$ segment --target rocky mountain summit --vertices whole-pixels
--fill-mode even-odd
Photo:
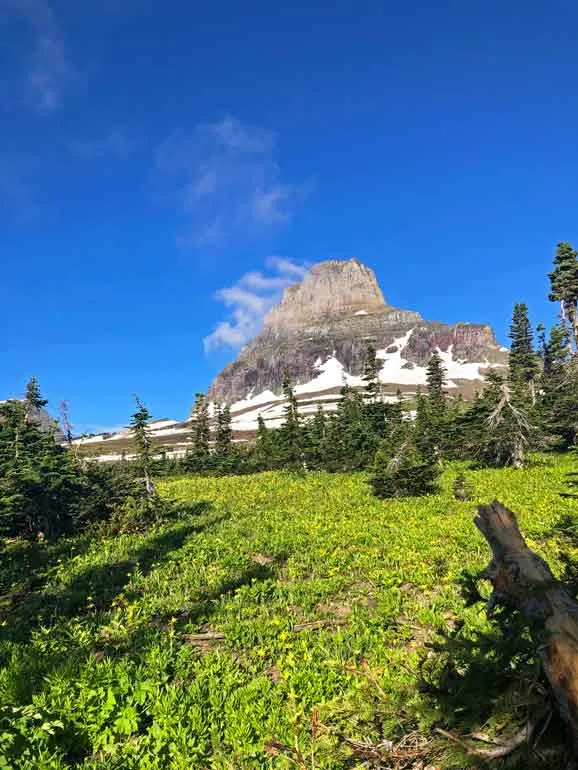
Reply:
[[[499,345],[491,328],[487,325],[460,323],[453,326],[424,320],[418,312],[394,308],[387,303],[371,269],[356,259],[325,261],[312,267],[301,282],[287,288],[280,304],[270,311],[258,336],[241,350],[238,357],[219,374],[209,389],[208,396],[211,401],[230,403],[236,423],[245,422],[248,430],[259,412],[274,425],[280,418],[279,400],[283,375],[288,371],[304,409],[309,404],[322,402],[330,406],[344,384],[362,388],[361,375],[368,345],[373,345],[383,363],[380,375],[385,395],[395,396],[398,390],[409,395],[425,384],[425,368],[434,350],[439,351],[447,371],[448,389],[470,396],[482,381],[484,372],[490,366],[502,367],[507,361],[507,350]]]
[[[424,320],[418,312],[394,308],[387,303],[372,270],[354,258],[348,261],[332,260],[313,265],[301,282],[287,288],[280,304],[272,309],[265,319],[262,330],[216,378],[208,392],[209,402],[228,403],[231,407],[233,432],[236,440],[251,440],[255,435],[258,417],[262,416],[269,428],[283,424],[285,403],[281,388],[284,372],[288,371],[294,385],[301,415],[313,415],[320,403],[327,412],[336,409],[343,384],[360,389],[365,387],[362,375],[368,344],[374,347],[381,362],[380,378],[384,400],[396,399],[398,391],[408,397],[426,385],[426,367],[435,349],[439,351],[446,369],[448,392],[468,397],[479,388],[489,367],[503,367],[507,362],[507,349],[499,346],[490,327],[485,325],[461,323],[453,326]],[[134,449],[131,431],[127,429],[116,433],[79,438],[75,441],[85,453],[103,461],[114,461],[124,456],[131,457]],[[149,425],[154,444],[164,447],[169,457],[182,457],[190,446],[191,420],[159,419]]]

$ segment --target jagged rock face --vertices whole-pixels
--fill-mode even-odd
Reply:
[[[32,419],[36,421],[41,429],[44,431],[54,430],[56,426],[56,429],[55,435],[58,441],[63,438],[62,434],[57,426],[57,422],[51,416],[46,409],[42,408],[40,409],[34,409],[32,412]],[[0,404],[8,403],[11,399],[0,400]],[[15,399],[15,401],[22,401],[22,399]]]
[[[420,367],[425,367],[435,349],[448,352],[453,386],[460,389],[460,378],[474,380],[478,368],[462,364],[504,365],[508,355],[498,344],[490,327],[482,325],[462,324],[451,326],[436,322],[426,322],[417,312],[393,308],[387,304],[371,269],[354,259],[347,261],[330,260],[313,266],[302,282],[287,289],[281,303],[270,311],[260,334],[240,351],[239,357],[218,375],[208,392],[210,400],[232,404],[265,391],[280,392],[283,375],[287,370],[293,382],[304,387],[317,376],[320,363],[336,359],[352,380],[361,375],[368,345],[372,345],[384,361],[382,380],[395,394],[396,384],[420,384],[423,378]],[[412,378],[405,371],[416,367],[416,377]],[[391,361],[400,359],[398,370]]]
[[[324,327],[333,322],[354,316],[355,312],[381,312],[388,307],[372,270],[355,259],[346,262],[333,260],[317,264],[310,269],[302,282],[288,288],[280,305],[272,309],[265,320],[265,327],[274,332],[312,328]]]

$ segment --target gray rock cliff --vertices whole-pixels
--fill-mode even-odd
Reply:
[[[426,365],[435,349],[450,350],[454,360],[484,364],[506,364],[507,355],[497,342],[491,327],[484,325],[462,323],[452,326],[437,322],[426,322],[418,312],[394,308],[387,303],[371,269],[356,259],[346,261],[332,260],[313,265],[301,282],[287,289],[280,304],[272,309],[265,319],[263,329],[216,378],[209,389],[209,399],[232,404],[251,394],[256,395],[265,390],[280,392],[283,375],[286,370],[295,384],[305,383],[313,379],[316,362],[334,356],[351,375],[361,374],[368,344],[379,350],[392,348],[394,341],[412,331],[403,354],[409,365]]]

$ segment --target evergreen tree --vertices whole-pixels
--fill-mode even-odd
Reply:
[[[438,441],[437,421],[432,415],[429,400],[418,390],[415,406],[415,418],[413,426],[414,440],[416,446],[421,455],[425,457],[436,457]]]
[[[37,419],[29,419],[36,415],[36,410],[45,406],[47,402],[41,397],[37,381],[31,380],[27,389],[27,396],[23,402],[10,401],[0,405],[0,529],[2,534],[30,537],[41,536],[54,536],[73,528],[78,509],[83,483],[80,469],[66,450],[55,441],[54,431],[49,428],[43,428]]]
[[[464,423],[464,416],[470,406],[464,399],[460,393],[457,397],[448,400],[445,417],[444,456],[450,459],[456,459],[464,456],[464,442],[462,434],[462,430]],[[476,395],[473,396],[475,401]]]
[[[537,355],[541,363],[542,369],[543,371],[546,356],[547,348],[546,336],[545,335],[546,330],[543,324],[538,324],[537,329],[537,336],[538,344]]]
[[[232,441],[232,435],[231,414],[229,406],[225,405],[217,405],[215,409],[215,421],[216,425],[215,438],[215,451],[213,457],[213,464],[217,472],[227,474],[234,473],[240,469],[240,456],[235,450]]]
[[[397,448],[391,454],[391,445],[385,441],[376,453],[370,484],[376,497],[383,498],[414,496],[420,496],[434,493],[436,489],[436,481],[440,472],[439,466],[433,457],[424,457],[416,447],[411,428],[407,427],[399,435],[400,442]]]
[[[24,402],[25,412],[25,418],[27,422],[34,417],[40,410],[46,406],[48,402],[41,395],[39,385],[37,380],[35,377],[31,377],[26,386]]]
[[[542,356],[543,364],[540,380],[540,396],[537,407],[543,429],[547,436],[562,448],[568,448],[575,443],[578,432],[578,381],[577,362],[571,356],[568,340],[568,332],[564,326],[554,326],[551,330],[548,342],[542,342],[543,348]]]
[[[149,504],[156,500],[156,492],[152,478],[152,469],[154,461],[154,455],[151,435],[148,426],[152,415],[135,393],[136,410],[131,417],[130,425],[136,449],[136,464],[141,475],[144,492],[144,499]]]
[[[274,440],[271,436],[271,432],[267,427],[261,413],[258,416],[258,425],[255,450],[258,470],[270,469],[275,467],[274,448]]]
[[[509,334],[511,342],[509,357],[509,378],[511,387],[519,389],[520,396],[524,396],[526,392],[532,404],[536,403],[535,381],[539,371],[538,359],[534,350],[532,329],[529,321],[527,307],[525,303],[517,303],[514,308]]]
[[[561,319],[568,332],[568,336],[572,344],[574,352],[578,351],[578,254],[569,242],[560,242],[557,246],[556,254],[554,260],[554,269],[549,275],[551,286],[549,297],[551,301],[560,302],[560,309]]]
[[[446,415],[447,407],[444,389],[446,385],[446,371],[438,351],[434,351],[428,364],[426,372],[427,392],[427,403],[426,412],[429,425],[428,436],[434,454],[438,460],[442,457],[446,441]]]
[[[431,406],[433,411],[445,412],[446,403],[444,391],[446,384],[446,371],[439,353],[436,349],[432,355],[426,370],[426,376],[428,401]]]
[[[326,454],[329,470],[354,470],[366,467],[370,464],[377,448],[378,440],[375,430],[375,409],[382,411],[383,404],[364,404],[363,394],[353,389],[348,384],[341,389],[341,398],[336,412],[327,431]],[[368,410],[371,414],[372,419],[368,420]]]
[[[224,456],[230,453],[232,444],[232,431],[230,407],[226,404],[216,408],[216,429],[215,446],[217,455]]]
[[[302,461],[301,430],[297,399],[288,373],[286,372],[282,381],[283,394],[285,399],[284,414],[284,422],[279,431],[279,444],[283,466],[294,469],[302,467]]]
[[[516,396],[516,392],[502,376],[495,372],[490,372],[487,376],[488,385],[478,406],[478,415],[477,433],[474,437],[476,455],[481,462],[485,464],[500,467],[506,466],[521,467],[524,463],[526,450],[531,446],[536,431],[524,404]]]
[[[365,384],[365,393],[368,400],[373,402],[377,400],[381,394],[381,384],[379,378],[379,374],[383,365],[377,357],[375,348],[371,345],[368,345],[365,358],[363,374],[362,378]]]
[[[322,405],[318,404],[315,416],[309,422],[305,433],[306,445],[305,451],[307,468],[311,469],[319,469],[324,467],[326,463],[327,420]]]
[[[210,463],[210,440],[211,436],[209,412],[209,406],[205,395],[201,393],[196,393],[191,418],[191,432],[190,441],[192,445],[185,458],[184,465],[186,470],[194,472],[203,472],[207,470]]]
[[[363,380],[365,384],[365,396],[362,410],[363,432],[367,435],[375,434],[377,438],[383,438],[387,430],[387,425],[389,406],[382,398],[382,387],[379,376],[383,363],[377,358],[375,349],[368,345],[364,367]],[[376,441],[371,448],[371,457],[375,453]]]
[[[60,426],[65,442],[70,450],[72,447],[72,442],[73,438],[72,425],[70,420],[68,403],[65,399],[60,402]]]

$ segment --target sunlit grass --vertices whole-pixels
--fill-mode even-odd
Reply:
[[[382,502],[372,497],[364,475],[267,473],[239,478],[188,478],[160,482],[161,494],[190,506],[189,512],[146,533],[105,539],[84,536],[71,543],[33,548],[12,544],[4,555],[0,689],[3,723],[0,729],[0,768],[219,768],[259,768],[295,766],[277,745],[299,746],[318,768],[343,768],[347,751],[333,735],[316,735],[309,725],[313,710],[323,725],[369,741],[398,736],[407,718],[416,728],[426,729],[432,713],[414,688],[414,674],[427,639],[459,618],[481,627],[487,622],[481,608],[464,609],[456,581],[463,569],[478,570],[488,562],[488,547],[473,523],[476,502],[498,498],[516,512],[529,542],[558,568],[559,539],[545,536],[560,519],[578,514],[577,502],[559,495],[573,458],[561,457],[542,460],[530,469],[468,472],[476,497],[469,503],[456,502],[450,491],[458,466],[446,469],[439,496]],[[32,561],[44,558],[43,579],[31,582],[34,564],[22,561],[25,552]],[[219,635],[200,643],[190,635],[208,632]],[[578,550],[565,541],[564,549],[578,559]]]

